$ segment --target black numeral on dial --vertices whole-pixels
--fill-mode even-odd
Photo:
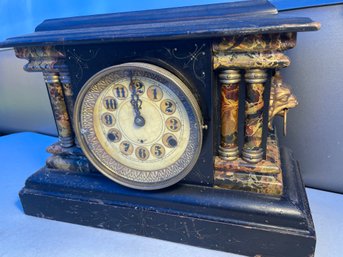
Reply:
[[[105,97],[104,101],[103,99],[103,104],[105,108],[109,111],[113,111],[117,109],[118,108],[118,104],[116,100],[114,99],[116,98],[110,97]]]
[[[135,153],[136,157],[141,160],[147,160],[149,157],[149,152],[147,148],[143,147],[138,147],[137,149],[136,147]]]
[[[179,131],[181,127],[181,122],[178,118],[174,117],[171,117],[166,120],[166,126],[168,130],[175,132]]]
[[[170,133],[166,133],[168,134],[164,134],[162,138],[162,141],[165,146],[169,148],[173,148],[177,147],[178,144],[177,139],[178,138],[174,137],[176,136]]]
[[[124,142],[121,142],[120,146],[120,150],[123,154],[127,155],[131,155],[133,151],[133,146],[130,142],[126,141],[122,141]]]
[[[112,129],[108,132],[107,137],[107,139],[111,142],[115,143],[120,141],[122,136],[120,131],[116,129]]]
[[[103,124],[109,127],[113,126],[115,124],[115,120],[114,116],[110,113],[105,113],[101,116],[101,120]]]
[[[162,158],[165,154],[165,149],[162,145],[158,144],[154,144],[151,148],[152,149],[150,149],[153,156],[157,158]]]
[[[136,92],[139,96],[143,94],[145,90],[145,87],[143,83],[139,80],[133,80],[133,81],[132,85],[130,85],[130,89],[131,93],[133,90],[132,86],[134,86],[136,88]]]
[[[123,99],[127,98],[128,96],[128,92],[126,87],[122,85],[118,84],[119,85],[115,85],[113,89],[113,93],[117,98],[122,100]]]
[[[167,114],[168,115],[173,115],[176,110],[176,104],[171,100],[167,99],[162,101],[160,107],[163,113]]]
[[[148,94],[149,99],[156,102],[161,100],[163,96],[163,92],[160,87],[156,86],[150,86],[147,91],[147,96]]]

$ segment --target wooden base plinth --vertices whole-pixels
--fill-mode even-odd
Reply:
[[[233,161],[224,160],[218,156],[215,157],[215,186],[222,188],[247,191],[272,195],[282,195],[283,185],[282,172],[279,148],[277,139],[275,135],[270,135],[267,140],[267,149],[266,160],[263,160],[258,163],[250,163],[240,158]]]
[[[210,187],[186,184],[179,184],[162,190],[152,191],[142,191],[126,188],[115,183],[100,174],[83,172],[68,172],[43,168],[28,178],[25,186],[20,193],[20,199],[26,214],[44,218],[90,226],[150,237],[212,249],[252,256],[258,255],[267,256],[312,256],[315,246],[315,233],[305,193],[297,163],[288,149],[281,152],[285,187],[281,198],[242,191],[219,189]]]

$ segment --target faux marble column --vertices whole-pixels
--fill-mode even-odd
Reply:
[[[232,161],[238,158],[238,138],[237,140],[238,132],[238,113],[239,95],[240,71],[233,69],[225,69],[220,72],[219,77],[219,81],[221,84],[221,142],[219,148],[219,156],[223,159]]]
[[[75,132],[73,128],[73,122],[72,124],[74,113],[74,103],[72,87],[70,76],[69,72],[60,72],[59,75],[59,79],[62,85],[63,89],[64,97],[66,105],[67,110],[71,121],[72,130],[74,133],[75,135]],[[74,137],[75,145],[79,147],[79,145],[78,141],[76,137]]]
[[[242,158],[246,161],[252,163],[256,163],[262,160],[263,156],[262,140],[263,122],[263,118],[264,102],[263,98],[265,87],[264,83],[265,83],[267,79],[267,75],[264,69],[248,69],[245,74],[246,88],[245,111],[245,129],[244,144],[242,154]]]
[[[54,73],[44,72],[44,79],[47,86],[49,96],[58,132],[59,139],[61,146],[65,147],[69,147],[73,146],[74,142],[73,138],[73,134],[70,121],[64,96],[61,82],[60,81],[58,73]]]

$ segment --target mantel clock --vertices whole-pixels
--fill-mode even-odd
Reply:
[[[38,26],[34,33],[9,39],[0,43],[0,47],[13,47],[18,58],[27,59],[26,72],[43,72],[60,140],[46,149],[51,154],[43,168],[28,178],[19,196],[26,214],[168,240],[213,249],[248,255],[277,256],[312,256],[315,248],[315,232],[297,162],[289,149],[280,147],[272,119],[282,115],[286,134],[287,113],[298,104],[290,88],[282,79],[281,71],[291,63],[284,51],[295,47],[297,32],[319,30],[319,24],[307,18],[290,17],[280,14],[268,1],[260,0],[197,6],[47,20]]]

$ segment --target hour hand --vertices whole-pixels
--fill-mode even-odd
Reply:
[[[142,102],[139,98],[139,96],[137,93],[136,87],[133,82],[131,76],[131,80],[130,85],[132,90],[131,99],[131,104],[133,107],[135,113],[134,124],[137,126],[141,127],[145,125],[145,120],[142,116],[140,112],[140,110]]]

